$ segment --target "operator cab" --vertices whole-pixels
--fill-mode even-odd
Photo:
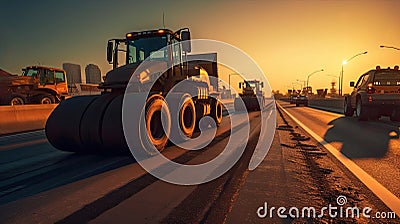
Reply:
[[[112,39],[108,41],[107,48],[107,59],[109,63],[113,65],[113,69],[106,74],[104,81],[98,88],[103,89],[103,92],[120,91],[124,91],[130,79],[134,83],[150,83],[155,81],[152,91],[168,91],[177,81],[185,79],[189,76],[189,72],[187,60],[187,53],[191,51],[190,41],[190,33],[188,28],[184,28],[174,32],[168,29],[164,29],[136,32],[131,32],[126,34],[125,39]],[[146,68],[142,71],[139,71],[137,75],[131,79],[132,74],[138,69],[141,63],[146,61],[146,65],[140,69]],[[124,65],[119,67],[119,56],[125,59]],[[159,71],[165,70],[167,70],[160,76],[158,76]],[[165,83],[160,83],[164,80],[169,80]],[[159,79],[157,81],[152,79]]]
[[[107,50],[107,59],[110,64],[113,64],[113,69],[118,67],[118,56],[119,52],[125,52],[125,65],[140,63],[147,59],[151,60],[171,62],[175,65],[181,64],[183,55],[191,51],[190,42],[184,40],[190,40],[190,33],[188,27],[174,32],[168,29],[163,29],[147,31],[126,33],[126,39],[113,39],[108,41]],[[125,44],[127,49],[119,49],[119,44]],[[170,45],[172,46],[170,48],[166,47]],[[158,50],[163,49],[163,52]],[[183,44],[180,42],[185,41]],[[171,55],[168,51],[171,51]]]
[[[37,66],[29,66],[31,67],[24,68],[23,71],[22,76],[27,77],[31,77],[35,78],[39,80],[39,85],[45,86],[48,85],[54,85],[60,83],[66,83],[64,71],[45,67]]]
[[[253,80],[251,81],[240,82],[239,85],[239,89],[241,89],[248,94],[262,94],[263,82],[261,82],[257,80],[256,81]]]

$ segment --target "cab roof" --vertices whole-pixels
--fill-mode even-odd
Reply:
[[[66,72],[62,69],[56,68],[44,66],[40,66],[39,65],[35,66],[28,66],[25,68],[23,69],[40,69],[53,70],[55,71]]]
[[[126,34],[126,39],[136,39],[142,37],[151,36],[155,36],[160,35],[169,34],[173,36],[178,39],[180,39],[179,34],[178,36],[177,32],[174,32],[168,29],[160,29],[156,30],[150,30],[135,32],[130,32]]]

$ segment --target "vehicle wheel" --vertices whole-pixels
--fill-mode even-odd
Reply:
[[[395,108],[392,113],[390,117],[390,119],[392,122],[396,122],[400,121],[400,110],[399,108]]]
[[[356,114],[358,118],[358,120],[362,121],[366,121],[368,118],[368,110],[366,106],[362,104],[362,103],[361,99],[357,99],[356,106]]]
[[[169,133],[167,134],[164,130],[162,123],[163,118],[170,124],[170,111],[164,100],[161,96],[156,96],[148,99],[146,104],[145,117],[146,128],[148,136],[150,141],[158,151],[162,151],[165,147],[168,142],[168,137]],[[170,125],[166,129],[168,133],[170,130]],[[149,154],[154,154],[154,152],[148,151]]]
[[[260,107],[259,103],[258,98],[254,97],[255,98],[249,98],[247,104],[248,102],[248,107],[249,107],[251,111],[260,111]]]
[[[103,117],[102,122],[101,134],[102,146],[105,149],[109,149],[116,153],[127,153],[131,151],[127,144],[123,127],[122,116],[123,112],[122,108],[123,104],[123,95],[118,95],[111,101],[106,110]],[[134,135],[133,131],[126,131],[127,138],[134,138],[134,141],[138,141],[139,138],[137,133],[139,128],[134,125],[132,125],[136,128],[132,128],[137,135]],[[131,114],[141,114],[136,111]],[[132,135],[134,136],[127,136]]]
[[[103,150],[107,150],[104,146],[102,137],[101,132],[102,133],[104,119],[104,115],[108,108],[110,104],[117,96],[113,94],[103,94],[93,101],[86,109],[82,116],[80,123],[80,130],[79,132],[81,141],[84,146],[85,150],[89,152],[98,152]],[[114,145],[115,148],[120,148],[123,142],[119,145]],[[118,127],[116,126],[111,129],[117,132]],[[117,124],[117,121],[114,121],[114,124]]]
[[[346,100],[344,102],[344,115],[349,117],[353,116],[354,112],[354,109],[352,108],[350,103],[348,99],[346,97]]]
[[[234,102],[234,106],[235,112],[240,112],[247,111],[246,108],[243,98],[242,98],[238,97],[240,98],[235,98]],[[242,100],[243,102],[243,103],[241,102]]]
[[[192,97],[188,94],[178,94],[170,93],[166,99],[170,110],[171,116],[171,131],[170,140],[173,142],[180,142],[186,139],[184,137],[190,138],[193,134],[195,129],[197,116],[196,113],[196,109]],[[181,132],[183,135],[182,137]]]
[[[36,97],[36,103],[43,104],[54,104],[55,102],[55,97],[53,95],[49,94],[43,94]]]
[[[10,103],[8,103],[12,106],[19,105],[23,105],[27,102],[26,101],[25,97],[16,95],[14,96],[12,96],[10,100]]]
[[[60,103],[53,111],[48,118],[46,122],[45,129],[46,136],[49,142],[56,148],[60,150],[74,152],[88,152],[83,143],[80,135],[81,131],[81,127],[82,119],[87,109],[99,96],[76,96],[78,97],[73,97]]]
[[[213,118],[215,122],[217,127],[219,127],[221,123],[223,115],[222,117],[222,113],[223,107],[222,102],[217,99],[212,99],[211,105],[211,109],[210,114],[212,118]]]

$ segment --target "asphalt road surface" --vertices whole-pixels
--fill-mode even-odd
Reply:
[[[353,161],[360,167],[379,182],[396,196],[400,198],[400,150],[399,127],[400,123],[392,123],[389,119],[384,117],[377,121],[358,121],[356,117],[346,117],[342,114],[327,112],[307,107],[296,107],[295,105],[280,101],[279,104],[286,110],[327,142]]]
[[[270,152],[257,169],[251,172],[247,168],[260,134],[260,112],[249,113],[250,127],[250,137],[242,157],[227,173],[212,181],[204,184],[185,186],[167,183],[156,178],[145,171],[130,155],[89,155],[61,152],[53,148],[47,141],[43,131],[32,132],[0,137],[0,223],[118,223],[122,222],[141,223],[268,223],[315,222],[320,223],[345,222],[359,223],[372,222],[367,219],[330,218],[325,214],[323,218],[301,219],[281,218],[261,219],[255,213],[264,201],[277,206],[324,206],[335,202],[338,195],[347,195],[348,203],[360,206],[371,206],[374,211],[391,211],[345,168],[312,139],[308,138],[300,128],[295,127],[295,123],[280,111],[277,121],[277,130]],[[178,163],[185,164],[200,164],[211,160],[219,155],[228,142],[232,132],[240,132],[243,128],[240,124],[231,130],[229,115],[223,120],[214,140],[205,149],[194,151],[187,151],[171,145],[162,152],[164,156]],[[296,111],[306,123],[306,117],[311,120],[307,125],[318,127],[317,123],[339,119],[342,115],[329,113],[303,107],[292,107],[286,103],[281,103],[284,108],[297,116]],[[396,223],[399,219],[371,220],[375,223]],[[386,121],[377,122],[377,127],[392,125]],[[336,146],[344,146],[337,140],[329,142]],[[323,137],[333,127],[326,125]],[[350,118],[350,124],[359,125],[358,121]],[[365,158],[359,156],[352,159],[363,161]],[[340,135],[340,130],[334,136]]]

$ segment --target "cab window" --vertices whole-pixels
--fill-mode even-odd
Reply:
[[[181,46],[179,41],[177,41],[174,37],[172,40],[172,48],[173,64],[175,65],[179,65],[181,62]]]
[[[64,73],[65,72],[57,71],[55,73],[55,79],[56,83],[58,83],[65,82],[65,78]]]
[[[40,69],[39,74],[39,81],[41,85],[50,84],[54,84],[54,71],[52,71],[44,69]]]
[[[24,71],[23,76],[36,77],[38,73],[38,70],[34,69],[28,69]]]
[[[128,41],[127,44],[128,44],[127,61],[128,64],[142,62],[148,57],[153,60],[167,60],[167,54],[166,49],[162,49],[167,45],[167,36],[156,36],[154,37],[145,37]]]
[[[47,70],[45,82],[47,83],[45,84],[54,84],[55,82],[54,77],[55,75],[53,70]]]

